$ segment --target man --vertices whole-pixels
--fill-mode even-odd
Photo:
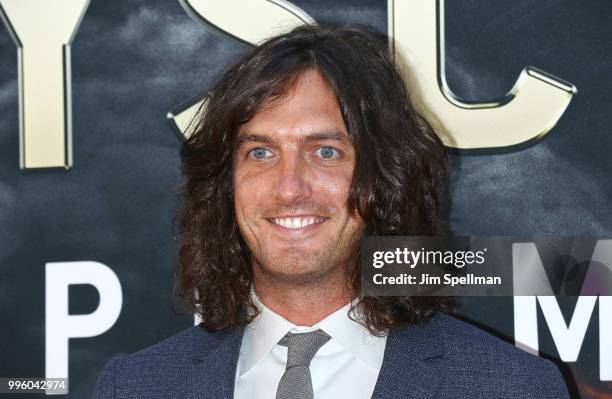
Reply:
[[[264,42],[231,67],[211,90],[195,131],[183,145],[184,205],[181,215],[181,243],[178,287],[184,298],[202,317],[202,323],[138,353],[112,359],[103,370],[94,394],[95,398],[156,397],[223,398],[560,398],[568,396],[558,370],[552,363],[526,353],[444,313],[450,309],[445,298],[359,297],[359,245],[362,235],[430,235],[438,233],[438,210],[445,177],[445,152],[440,140],[413,108],[406,87],[384,45],[359,29],[304,26]]]

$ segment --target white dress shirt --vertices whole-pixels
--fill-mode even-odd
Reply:
[[[350,303],[325,318],[312,327],[295,325],[265,306],[252,291],[254,301],[261,313],[245,328],[237,366],[234,399],[274,399],[278,384],[285,370],[287,358],[287,347],[277,344],[287,332],[302,333],[321,329],[332,338],[322,346],[311,361],[310,368],[315,399],[360,398],[371,398],[383,360],[387,336],[379,337],[371,335],[366,328],[350,319],[348,315]]]

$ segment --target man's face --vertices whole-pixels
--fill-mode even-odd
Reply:
[[[239,129],[233,168],[236,219],[241,233],[253,255],[252,263],[256,277],[265,275],[274,279],[296,284],[316,282],[332,274],[345,273],[348,259],[361,236],[364,221],[355,213],[348,213],[347,202],[355,161],[355,151],[350,141],[335,96],[318,71],[311,70],[303,73],[285,95],[264,107],[248,122]]]

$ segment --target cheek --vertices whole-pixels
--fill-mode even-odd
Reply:
[[[333,173],[320,172],[314,175],[312,181],[313,195],[327,202],[333,203],[335,208],[339,210],[346,207],[350,189],[351,178],[352,176],[348,173],[344,173],[337,171]]]
[[[233,184],[234,182],[235,205],[236,213],[239,223],[254,216],[262,206],[266,198],[269,198],[269,179],[262,178],[261,175],[257,175],[237,172],[234,177]]]

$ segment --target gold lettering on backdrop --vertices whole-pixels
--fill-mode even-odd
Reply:
[[[570,83],[565,82],[533,67],[526,67],[508,94],[501,100],[472,104],[463,102],[448,88],[444,74],[444,0],[388,0],[388,30],[391,49],[407,72],[407,76],[416,104],[434,126],[447,146],[462,149],[503,148],[541,138],[556,124],[576,92],[576,88]],[[239,0],[225,1],[180,0],[184,7],[191,16],[198,21],[251,44],[255,44],[266,37],[280,25],[286,29],[299,24],[313,21],[308,14],[286,1],[255,1],[246,3]],[[186,136],[190,135],[189,124],[202,102],[196,102],[168,114],[182,133]]]
[[[573,85],[531,67],[526,67],[521,73],[515,85],[503,99],[475,104],[466,103],[457,98],[448,87],[444,75],[444,1],[402,0],[388,0],[389,37],[392,51],[402,59],[407,70],[415,100],[448,146],[463,149],[492,148],[506,147],[540,138],[556,124],[568,105],[576,89]],[[39,1],[35,0],[0,0],[0,14],[18,49],[20,150],[20,168],[61,167],[69,168],[72,164],[72,134],[70,56],[70,45],[90,0]],[[315,22],[305,11],[285,0],[178,0],[192,18],[253,46],[269,36],[301,24]],[[195,101],[181,109],[167,114],[181,131],[188,135],[187,128],[201,102]]]
[[[0,14],[17,47],[18,57],[20,168],[63,167],[67,169],[72,165],[72,125],[71,106],[70,45],[76,33],[81,20],[89,4],[89,0],[63,0],[59,1],[43,0],[0,0]]]
[[[205,26],[214,28],[225,34],[251,45],[255,45],[267,38],[302,24],[315,22],[305,11],[285,0],[179,0],[188,15]],[[175,126],[187,137],[192,133],[190,124],[202,103],[201,98],[177,110],[169,112],[167,117],[174,122]]]
[[[423,113],[434,126],[447,146],[462,149],[497,148],[510,146],[541,138],[556,124],[576,92],[576,87],[535,68],[527,67],[522,71],[514,86],[503,99],[475,104],[464,103],[454,95],[447,85],[444,73],[444,0],[388,0],[389,36],[393,51],[405,68],[415,100]]]

